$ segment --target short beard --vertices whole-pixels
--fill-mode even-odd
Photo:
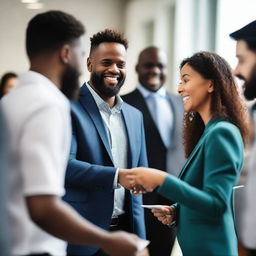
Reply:
[[[79,78],[80,74],[78,70],[71,66],[69,64],[63,74],[62,79],[61,86],[61,90],[66,97],[71,100],[75,101],[78,99],[79,85]]]
[[[104,82],[104,75],[98,75],[94,72],[91,73],[91,78],[92,84],[99,93],[104,96],[108,98],[110,98],[117,95],[119,92],[124,83],[126,77],[122,76],[118,79],[118,82],[116,86],[112,87],[105,87]]]
[[[252,70],[250,78],[248,81],[245,81],[244,86],[245,90],[244,88],[244,95],[247,100],[252,100],[256,98],[256,64]]]

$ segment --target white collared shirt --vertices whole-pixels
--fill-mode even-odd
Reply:
[[[94,99],[97,105],[101,115],[109,141],[109,145],[111,146],[111,150],[114,166],[118,168],[127,168],[127,137],[125,125],[122,117],[121,110],[123,101],[119,95],[116,96],[116,103],[114,107],[110,108],[108,104],[87,84],[86,84]],[[121,185],[117,185],[118,175],[118,169],[117,169],[113,185],[114,190],[115,188],[114,197],[114,204],[113,217],[124,213],[125,189]]]
[[[64,178],[70,147],[71,138],[70,111],[69,103],[66,98],[51,81],[42,75],[33,71],[29,71],[20,75],[19,80],[19,86],[13,90],[3,98],[1,103],[9,130],[10,140],[10,166],[8,173],[10,176],[10,189],[8,207],[10,218],[10,229],[12,237],[12,255],[18,255],[38,253],[47,253],[60,256],[66,255],[66,242],[56,238],[43,231],[32,222],[29,216],[25,199],[27,196],[44,195],[55,195],[61,197],[64,193]]]
[[[138,89],[144,98],[151,114],[153,116],[154,116],[155,106],[151,103],[150,98],[153,94],[155,98],[156,98],[158,106],[158,117],[161,123],[162,128],[161,126],[160,128],[158,123],[157,126],[162,139],[167,149],[168,148],[169,148],[171,144],[171,135],[173,127],[173,112],[169,101],[167,97],[167,93],[165,88],[161,87],[158,91],[154,92],[148,90],[144,87],[142,85],[138,85]]]

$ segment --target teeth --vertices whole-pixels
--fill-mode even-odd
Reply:
[[[105,77],[105,79],[112,81],[117,81],[117,77]]]
[[[189,96],[185,96],[184,98],[183,96],[183,102],[185,103],[189,98]]]

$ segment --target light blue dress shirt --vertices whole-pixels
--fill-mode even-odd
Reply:
[[[148,90],[141,85],[140,86],[139,84],[138,89],[140,91],[144,98],[155,123],[157,127],[161,137],[167,149],[171,146],[171,134],[173,127],[173,112],[169,101],[167,97],[167,93],[164,87],[161,87],[158,91],[154,92]]]
[[[122,168],[127,168],[127,135],[125,125],[122,117],[121,110],[123,103],[123,101],[119,95],[116,96],[116,103],[113,108],[110,108],[108,104],[87,84],[86,84],[94,99],[99,110],[108,136],[109,144],[111,147],[112,156],[115,167]],[[114,195],[114,205],[113,216],[117,216],[124,213],[125,190],[122,186],[117,183],[118,179],[118,168],[115,177],[113,186],[115,190]]]

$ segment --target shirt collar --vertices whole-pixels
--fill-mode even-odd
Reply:
[[[121,109],[122,109],[123,101],[119,95],[116,95],[115,98],[116,101],[114,107],[112,108],[109,107],[108,103],[105,102],[94,90],[87,82],[86,84],[87,88],[88,88],[92,95],[100,111],[102,111],[106,112],[110,114],[120,113]]]
[[[41,81],[42,83],[47,85],[49,86],[53,86],[58,90],[57,86],[50,80],[48,78],[41,74],[37,72],[29,70],[29,71],[24,72],[19,75],[19,80],[21,85],[25,85],[33,83],[36,84]]]
[[[28,70],[30,71],[23,72],[20,74],[19,75],[19,85],[24,86],[31,84],[33,84],[33,86],[36,86],[42,84],[50,90],[56,94],[61,95],[66,101],[67,99],[67,98],[59,89],[56,84],[55,84],[49,79],[40,73],[34,71]]]
[[[166,94],[166,89],[162,86],[158,91],[154,92],[151,91],[147,89],[140,84],[139,84],[137,88],[138,88],[139,92],[140,91],[144,98],[146,98],[153,94],[157,96],[159,96],[165,98],[167,93]]]

